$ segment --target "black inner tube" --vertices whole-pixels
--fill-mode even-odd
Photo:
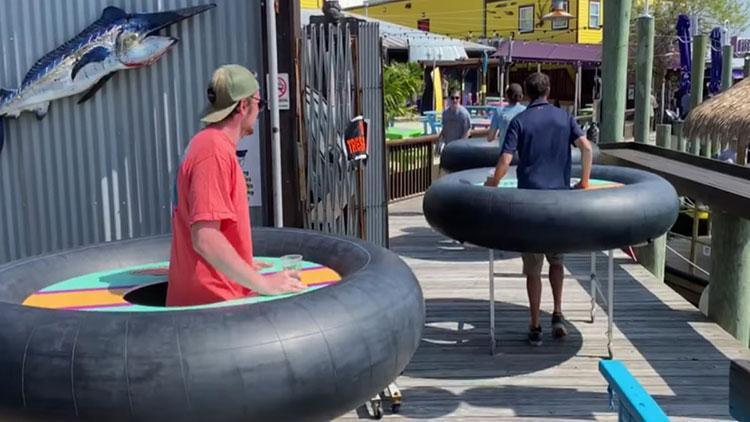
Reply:
[[[676,221],[679,205],[676,191],[667,181],[658,176],[642,171],[626,168],[606,166],[593,166],[592,178],[622,183],[622,187],[584,191],[562,190],[532,190],[501,188],[487,188],[481,185],[492,170],[488,168],[462,171],[441,178],[428,189],[423,204],[425,216],[432,227],[449,237],[484,247],[517,252],[576,252],[606,250],[642,243],[665,233]],[[580,167],[573,166],[572,177],[580,176]]]

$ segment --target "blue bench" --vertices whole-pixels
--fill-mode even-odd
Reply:
[[[657,421],[666,421],[670,420],[659,406],[627,369],[621,361],[615,360],[602,360],[599,364],[599,370],[609,384],[608,389],[610,396],[610,400],[612,404],[617,403],[618,415],[618,420],[623,422],[628,421],[648,422]]]

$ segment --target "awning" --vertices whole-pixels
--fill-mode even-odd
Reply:
[[[450,42],[432,41],[424,40],[408,40],[408,47],[409,61],[413,62],[424,61],[447,61],[462,60],[468,58],[466,51],[462,45],[458,42]]]
[[[545,63],[557,63],[574,64],[578,63],[587,64],[600,64],[602,48],[600,44],[561,44],[531,41],[513,41],[511,46],[509,41],[503,41],[492,58],[507,58],[510,51],[510,57],[512,61],[522,62]]]
[[[467,53],[495,52],[494,47],[461,40],[400,25],[373,18],[344,12],[343,14],[370,22],[378,23],[383,43],[383,47],[388,50],[395,50],[408,51],[410,61],[428,61],[439,60],[448,61],[464,59],[468,57]],[[309,23],[310,17],[322,15],[321,10],[303,9],[301,13],[301,23],[304,25]]]

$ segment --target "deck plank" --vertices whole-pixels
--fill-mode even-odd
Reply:
[[[590,297],[588,293],[589,254],[568,255],[565,260],[566,278],[563,309],[572,326],[568,337],[561,342],[545,337],[544,346],[533,348],[525,342],[528,313],[525,285],[519,254],[501,253],[495,264],[496,280],[498,354],[493,357],[488,354],[488,328],[487,253],[485,249],[469,246],[463,251],[446,251],[438,248],[442,236],[429,228],[421,212],[421,196],[389,205],[391,248],[409,264],[420,281],[426,299],[427,319],[420,347],[404,373],[397,381],[404,395],[404,403],[398,416],[386,411],[385,419],[433,419],[457,421],[504,420],[616,420],[616,414],[609,408],[605,381],[598,371],[598,361],[606,355],[606,314],[598,307],[594,324],[589,322]],[[615,317],[614,352],[673,420],[728,420],[728,375],[730,358],[750,358],[750,352],[666,285],[658,282],[643,268],[618,251],[615,255]],[[552,303],[549,286],[545,284],[542,304],[544,328],[547,334]],[[597,270],[601,278],[606,275],[606,256],[598,253]],[[362,410],[341,416],[341,421],[362,420]]]

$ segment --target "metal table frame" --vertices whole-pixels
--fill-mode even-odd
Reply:
[[[596,258],[597,252],[592,252],[590,256],[590,293],[591,297],[590,322],[594,322],[594,317],[597,304],[597,294],[604,304],[608,315],[608,321],[607,336],[608,340],[607,347],[609,358],[613,358],[612,341],[613,336],[614,300],[614,251],[610,249],[608,252],[608,281],[607,296],[605,297],[600,283],[596,273]],[[494,355],[496,351],[495,324],[495,293],[494,250],[489,248],[489,293],[490,303],[489,308],[490,318],[490,354]]]

